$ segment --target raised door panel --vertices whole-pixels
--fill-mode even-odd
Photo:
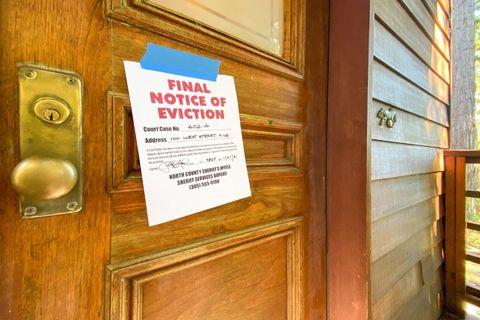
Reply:
[[[302,221],[305,213],[306,189],[304,166],[304,128],[306,109],[306,95],[303,77],[304,0],[283,0],[283,34],[281,51],[276,53],[222,27],[218,30],[211,21],[200,21],[202,17],[192,17],[193,13],[179,13],[181,3],[157,0],[111,1],[107,2],[107,14],[111,19],[112,85],[108,94],[108,189],[110,193],[111,223],[109,308],[111,319],[265,319],[271,317],[278,319],[298,319],[302,317],[301,247]],[[252,196],[160,225],[148,226],[139,164],[123,64],[123,60],[140,61],[149,42],[221,60],[220,74],[233,75],[238,98],[243,139]],[[192,1],[217,7],[218,11],[225,13],[222,2],[210,1]],[[234,5],[252,5],[252,1]]]
[[[244,147],[248,170],[252,179],[271,178],[272,173],[282,177],[287,173],[298,176],[302,174],[303,130],[303,125],[297,122],[240,114]],[[130,103],[128,95],[110,92],[108,108],[108,135],[111,142],[109,150],[110,169],[109,188],[110,192],[135,191],[142,190],[141,176],[139,158],[136,144]]]
[[[301,273],[300,266],[302,243],[300,219],[291,219],[283,222],[254,228],[225,237],[211,239],[157,255],[152,255],[148,261],[123,265],[110,266],[109,275],[110,319],[251,319],[301,319]]]

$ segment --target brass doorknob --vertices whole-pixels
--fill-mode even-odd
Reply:
[[[31,156],[18,163],[11,175],[11,181],[14,189],[22,196],[38,200],[50,200],[59,198],[70,192],[75,186],[78,178],[78,174],[76,168],[70,161],[59,159],[37,156]]]

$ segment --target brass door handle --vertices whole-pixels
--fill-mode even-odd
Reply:
[[[50,200],[57,199],[69,193],[76,185],[78,178],[78,174],[76,168],[70,161],[59,159],[37,156],[31,156],[18,163],[14,169],[11,176],[12,187],[22,196],[38,200]]]
[[[11,175],[12,186],[19,194],[19,210],[24,218],[35,218],[79,212],[83,209],[83,157],[82,134],[82,110],[83,82],[79,75],[70,71],[48,68],[43,66],[27,64],[20,64],[18,68],[19,92],[19,158],[21,162],[17,164]]]

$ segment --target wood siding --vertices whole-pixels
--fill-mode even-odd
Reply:
[[[370,204],[371,236],[370,245],[371,281],[370,298],[372,319],[438,319],[442,304],[443,253],[444,225],[443,150],[449,146],[450,65],[449,1],[431,0],[375,0],[372,27],[373,61],[371,67],[371,87],[372,97],[369,103],[370,149]],[[393,128],[381,125],[376,113],[382,108],[392,109],[397,115],[397,120]]]

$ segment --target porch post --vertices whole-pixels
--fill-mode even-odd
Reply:
[[[369,315],[369,219],[368,215],[369,191],[368,117],[369,85],[369,63],[372,58],[370,44],[371,7],[369,0],[331,0],[330,5],[330,31],[327,139],[327,242],[328,252],[327,256],[328,308],[328,320],[352,319],[367,319]]]

